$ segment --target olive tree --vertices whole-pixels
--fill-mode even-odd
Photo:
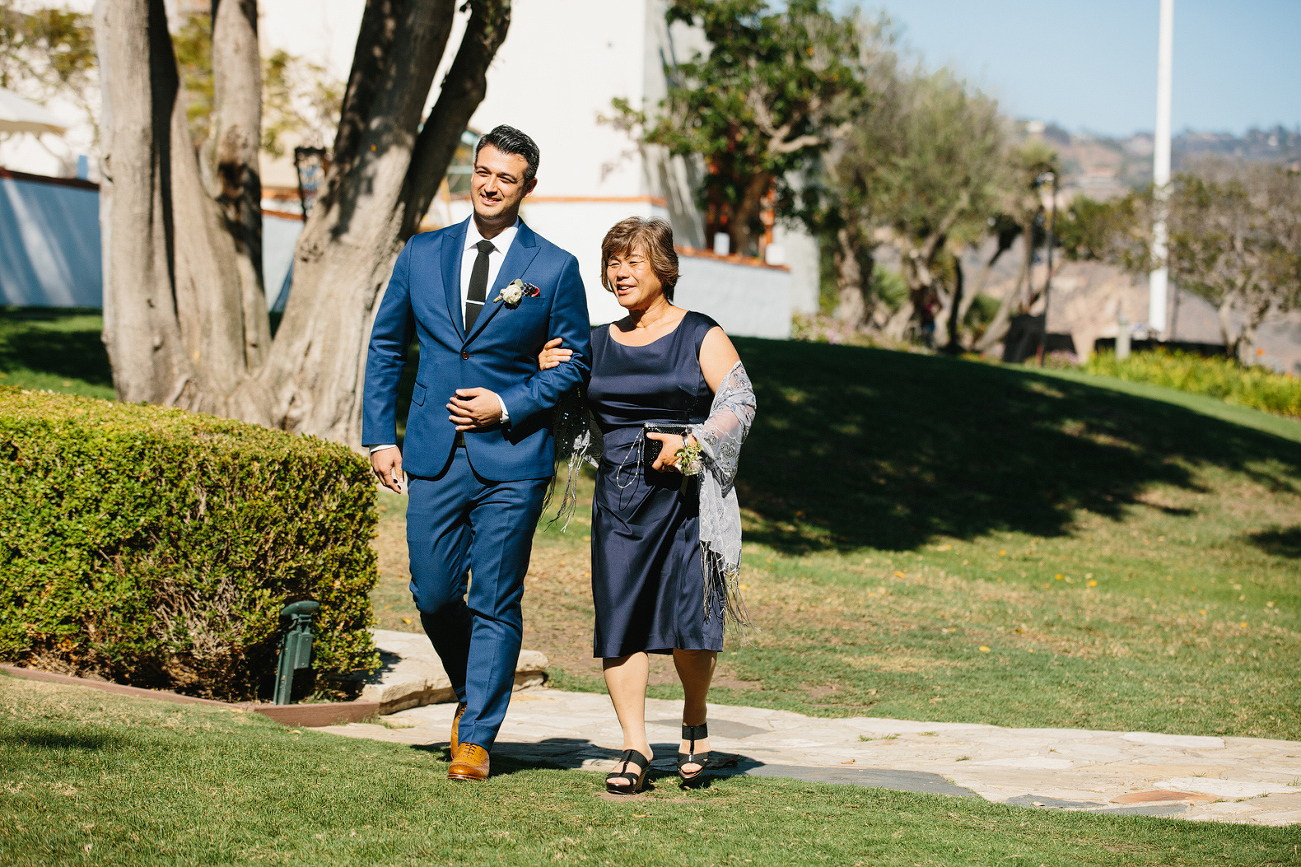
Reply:
[[[765,0],[668,0],[665,19],[700,28],[709,46],[677,64],[665,63],[669,94],[659,106],[634,107],[622,99],[615,99],[616,122],[643,143],[665,146],[671,155],[703,159],[705,173],[700,196],[710,230],[727,232],[733,252],[754,255],[762,226],[760,220],[765,201],[791,201],[789,183],[841,135],[858,108],[863,88],[857,62],[862,27],[857,13],[838,18],[824,0],[790,0],[772,9]]]

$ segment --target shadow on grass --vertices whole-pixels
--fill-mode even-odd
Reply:
[[[98,326],[98,311],[26,308],[0,310],[0,370],[9,371],[24,369],[87,382],[96,385],[112,387],[111,370]],[[85,317],[85,327],[76,327],[68,322]],[[96,314],[94,320],[87,314]]]
[[[747,529],[747,541],[761,542],[788,553],[865,546],[886,550],[910,550],[938,536],[965,539],[996,531],[1018,531],[1046,537],[1066,533],[1078,508],[1117,519],[1154,482],[1197,490],[1193,470],[1202,464],[1239,471],[1275,489],[1295,490],[1301,471],[1301,445],[1173,405],[1017,369],[945,358],[852,347],[740,338],[735,342],[755,384],[759,411],[746,448],[738,482],[741,504],[757,518]],[[1295,551],[1295,536],[1279,541]]]
[[[119,747],[120,737],[107,733],[98,733],[80,732],[71,734],[49,729],[20,725],[14,730],[0,734],[0,742],[12,747],[49,750],[63,752],[72,750],[89,751],[97,751]]]
[[[1301,525],[1292,528],[1263,531],[1249,535],[1249,541],[1267,553],[1281,557],[1301,559]]]

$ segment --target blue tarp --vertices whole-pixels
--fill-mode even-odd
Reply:
[[[0,304],[20,306],[71,307],[102,307],[102,290],[98,191],[81,185],[6,177],[0,177]]]
[[[65,307],[102,308],[101,242],[98,189],[84,183],[5,172],[0,177],[0,306]],[[263,218],[263,270],[268,303],[273,309],[282,309],[287,294],[294,247],[303,226],[302,220],[268,215]]]

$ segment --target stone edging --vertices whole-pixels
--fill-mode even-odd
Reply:
[[[38,681],[86,687],[109,693],[182,704],[194,704],[221,707],[240,712],[257,712],[285,726],[317,727],[358,722],[377,717],[380,713],[380,702],[364,700],[349,702],[279,705],[250,702],[232,703],[184,695],[169,691],[148,689],[54,673],[7,664],[0,664],[0,671],[15,677]]]

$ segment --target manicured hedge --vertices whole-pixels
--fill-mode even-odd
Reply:
[[[274,670],[280,610],[288,601],[318,599],[314,670],[330,684],[378,662],[367,628],[373,620],[368,594],[378,576],[371,543],[377,522],[375,486],[366,462],[343,446],[184,411],[0,387],[0,659],[41,668],[231,700],[266,694]]]
[[[1205,357],[1185,352],[1158,349],[1133,354],[1123,361],[1110,352],[1102,352],[1092,355],[1083,367],[1088,372],[1133,381],[1140,381],[1219,398],[1227,402],[1283,415],[1301,418],[1301,379],[1260,366],[1246,367],[1231,359],[1223,357]]]

